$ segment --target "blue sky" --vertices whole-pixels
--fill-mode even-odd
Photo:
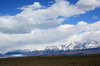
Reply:
[[[100,20],[100,13],[99,15],[100,11],[100,8],[98,8],[85,14],[80,15],[75,17],[72,16],[72,17],[66,19],[62,24],[65,24],[67,22],[71,24],[75,24],[79,21],[84,21],[88,23],[95,23],[95,22]],[[93,17],[97,17],[98,18],[93,18]]]
[[[30,5],[34,3],[35,2],[40,2],[42,5],[47,6],[48,6],[48,2],[51,1],[55,1],[53,0],[0,0],[0,13],[3,15],[7,14],[14,15],[20,12],[22,12],[16,8],[18,8],[26,5]]]
[[[22,11],[16,8],[18,8],[26,5],[30,5],[34,3],[34,2],[38,2],[42,5],[48,7],[50,7],[48,6],[54,4],[52,3],[48,3],[51,1],[56,2],[53,0],[0,0],[0,13],[1,17],[3,15],[15,15],[21,12]],[[99,20],[100,20],[100,16],[99,11],[100,13],[100,8],[95,8],[97,9],[88,12],[84,14],[81,14],[75,17],[76,16],[72,16],[68,18],[66,18],[66,20],[61,24],[75,24],[79,21],[85,21],[89,23],[93,23]],[[68,1],[72,4],[74,4],[79,0],[66,0]],[[99,19],[94,18],[92,17],[96,17]]]
[[[35,50],[33,49],[41,50],[45,48],[47,46],[66,44],[68,43],[68,46],[70,43],[77,42],[82,42],[82,44],[88,40],[89,41],[94,40],[98,42],[100,42],[100,36],[99,38],[100,32],[100,0],[0,0],[0,53],[20,49],[26,49]],[[95,47],[99,45],[94,46],[93,44],[93,47]],[[88,45],[88,47],[92,47],[90,46]],[[72,46],[70,47],[71,49],[72,47]],[[72,44],[73,45],[74,47],[74,44]]]

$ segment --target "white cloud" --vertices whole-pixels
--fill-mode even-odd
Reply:
[[[98,20],[100,19],[99,17],[95,16],[94,16],[91,18]]]
[[[100,6],[99,4],[100,2],[99,0],[88,0],[85,2],[84,0],[80,0],[74,5],[73,5],[68,2],[64,0],[56,0],[56,4],[55,2],[51,7],[46,7],[42,6],[39,2],[35,2],[34,4],[22,7],[23,8],[19,8],[23,11],[21,13],[17,14],[14,16],[0,16],[0,48],[0,52],[5,52],[10,50],[19,49],[31,49],[31,50],[35,48],[36,47],[38,49],[37,47],[39,47],[39,49],[43,49],[46,46],[58,41],[65,39],[67,39],[75,35],[75,36],[84,31],[87,32],[91,32],[100,31],[100,21],[96,22],[97,23],[87,24],[86,22],[82,21],[80,22],[76,25],[72,25],[68,24],[64,25],[60,25],[66,18],[64,17],[71,17],[71,16],[83,14]],[[97,36],[99,34],[94,33],[92,34]],[[64,18],[59,18],[59,16],[61,16]],[[89,1],[91,3],[86,3]],[[82,38],[85,36],[83,35],[81,36],[83,36]],[[94,37],[90,38],[91,39]],[[96,39],[98,39],[97,37]]]
[[[97,6],[97,8],[100,7],[100,0],[79,0],[76,5],[81,9],[83,10],[87,10],[87,11],[95,9]]]
[[[77,24],[78,25],[86,25],[88,24],[84,21],[82,21]]]
[[[42,7],[42,5],[38,2],[34,2],[34,4],[22,7],[23,8],[19,8],[17,9],[25,10],[29,11],[38,9]]]
[[[38,29],[31,31],[31,33],[23,34],[5,34],[1,33],[0,36],[0,48],[1,48],[0,52],[3,52],[16,49],[29,49],[33,50],[34,48],[36,49],[40,49],[38,50],[45,48],[45,46],[52,45],[56,42],[66,39],[67,39],[66,41],[63,42],[67,43],[67,40],[68,40],[72,41],[72,42],[76,40],[76,41],[80,40],[84,40],[83,41],[88,39],[93,40],[91,39],[99,40],[100,28],[100,23],[98,20],[98,22],[90,24],[86,24],[80,25],[76,24],[78,25],[61,25],[58,27],[44,30]],[[58,44],[60,44],[59,42]],[[37,48],[38,47],[40,48]]]
[[[46,28],[50,28],[59,26],[59,24],[61,24],[66,18],[64,17],[69,17],[71,16],[78,15],[86,13],[86,12],[94,9],[100,6],[99,3],[100,5],[100,0],[80,0],[74,5],[73,5],[68,2],[64,0],[56,0],[56,2],[50,7],[46,7],[42,6],[39,2],[35,2],[34,4],[26,6],[19,8],[23,11],[21,13],[17,14],[14,16],[0,16],[0,32],[7,33],[27,33],[31,32],[31,30],[39,28],[43,29]],[[59,18],[59,16],[63,16],[63,18]]]

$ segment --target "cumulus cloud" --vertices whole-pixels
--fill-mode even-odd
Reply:
[[[42,49],[46,46],[51,44],[51,45],[55,42],[66,39],[69,40],[73,38],[74,39],[73,35],[74,36],[79,37],[78,34],[85,32],[93,32],[98,31],[98,34],[96,33],[92,33],[97,36],[100,33],[100,21],[99,21],[95,23],[89,24],[83,21],[80,22],[76,25],[72,25],[68,24],[62,25],[60,24],[67,18],[65,17],[70,17],[76,15],[78,15],[86,13],[91,10],[95,10],[93,9],[100,7],[100,0],[91,0],[83,1],[85,0],[80,0],[74,5],[73,5],[68,2],[64,0],[55,0],[55,2],[52,6],[48,7],[42,6],[39,2],[35,2],[34,4],[21,7],[22,8],[17,8],[23,11],[22,12],[13,16],[0,16],[0,52],[6,52],[10,50],[19,49],[32,49],[36,48],[41,50]],[[90,34],[86,34],[87,37],[89,35],[89,37],[92,36]],[[83,36],[80,38],[83,38],[86,35],[81,35]],[[92,37],[90,38],[90,39],[94,38]]]
[[[85,23],[85,21],[82,25],[82,22],[80,22],[76,25],[72,25],[64,24],[66,25],[61,25],[55,28],[52,28],[44,30],[38,29],[31,31],[31,33],[23,34],[6,34],[0,33],[0,48],[1,48],[0,52],[2,52],[14,49],[32,49],[30,50],[36,49],[40,49],[38,50],[45,48],[45,46],[52,45],[56,42],[66,39],[67,40],[63,42],[67,42],[68,40],[74,42],[72,41],[86,40],[88,39],[93,40],[91,39],[95,40],[94,39],[99,41],[99,37],[98,37],[100,33],[100,28],[99,24],[100,26],[100,21],[98,21],[98,22],[90,24]],[[78,24],[81,23],[81,25]],[[60,44],[59,42],[58,44]]]
[[[95,9],[97,6],[97,8],[100,7],[100,0],[79,0],[76,5],[79,6],[77,7],[83,10],[86,10],[87,11]]]
[[[38,2],[34,2],[34,4],[32,5],[30,5],[19,8],[18,9],[30,11],[31,9],[34,10],[38,9],[42,7],[44,7]]]
[[[86,13],[86,12],[94,9],[100,7],[100,0],[80,0],[74,5],[70,4],[70,3],[64,0],[56,0],[54,4],[52,6],[48,7],[43,6],[38,2],[33,3],[35,4],[25,6],[18,9],[21,9],[22,11],[21,13],[17,14],[14,16],[0,16],[0,32],[7,33],[28,33],[32,31],[34,29],[40,28],[41,29],[47,28],[51,28],[59,26],[59,24],[60,24],[67,18],[65,17],[70,17],[76,15],[78,15]],[[61,16],[62,18],[59,17]]]

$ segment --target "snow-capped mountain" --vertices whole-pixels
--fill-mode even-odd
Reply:
[[[57,41],[59,42],[52,43],[52,46],[48,46],[44,49],[57,50],[73,50],[82,49],[95,48],[100,47],[100,42],[98,41],[93,40],[89,41],[91,40],[82,42],[75,41],[73,42],[67,42],[67,40],[63,40],[61,41]],[[51,45],[51,44],[50,43],[50,45]]]
[[[0,57],[5,57],[3,58],[12,57],[17,57],[32,56],[41,56],[56,55],[72,55],[83,54],[81,55],[88,54],[100,54],[100,43],[97,41],[95,41],[91,40],[93,41],[89,41],[82,43],[78,42],[68,43],[69,44],[62,42],[64,41],[59,42],[59,45],[48,46],[43,50],[36,50],[32,51],[28,50],[17,50],[8,52],[4,54],[0,54]]]

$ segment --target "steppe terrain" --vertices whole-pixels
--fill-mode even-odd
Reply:
[[[38,56],[26,57],[12,58],[1,58],[0,61],[0,66],[100,66],[100,55],[71,55],[69,56]]]

